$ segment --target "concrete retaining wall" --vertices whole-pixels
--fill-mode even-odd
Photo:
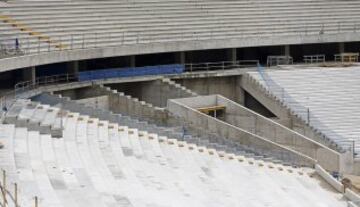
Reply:
[[[81,99],[76,100],[77,103],[80,103],[86,106],[90,106],[94,108],[106,110],[109,110],[109,97],[107,96],[98,96],[96,97]]]
[[[168,99],[197,96],[197,94],[167,78],[161,78],[156,80],[133,83],[133,82],[117,84],[112,84],[106,85],[114,89],[124,92],[125,94],[130,95],[148,103],[150,103],[155,106],[162,107],[166,107],[167,101]]]
[[[173,114],[184,118],[190,122],[191,124],[206,130],[210,132],[216,133],[226,138],[231,139],[241,144],[246,145],[258,150],[258,152],[272,156],[282,160],[291,162],[300,165],[313,166],[317,162],[313,159],[303,154],[297,152],[291,149],[278,144],[272,141],[262,137],[246,131],[238,127],[234,126],[222,121],[212,117],[206,115],[181,103],[176,100],[168,100],[168,110]]]
[[[180,79],[175,77],[173,80],[191,90],[199,94],[200,95],[219,94],[241,104],[244,104],[244,91],[241,87],[241,75],[231,75],[233,76],[221,77],[204,77],[188,78],[184,78]]]
[[[100,94],[108,96],[109,106],[109,110],[115,113],[120,113],[125,115],[129,115],[135,117],[140,117],[146,120],[150,120],[154,121],[159,124],[166,122],[168,116],[166,110],[162,108],[155,107],[151,104],[147,103],[143,101],[139,101],[137,98],[133,98],[130,96],[128,96],[121,92],[118,92],[102,85],[94,85],[92,88],[95,94]]]

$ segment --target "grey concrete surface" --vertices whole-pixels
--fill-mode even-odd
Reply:
[[[351,167],[353,163],[352,156],[347,154],[341,154],[304,136],[298,133],[252,111],[228,99],[219,95],[211,95],[209,96],[202,96],[172,100],[168,101],[168,110],[175,114],[179,113],[184,116],[185,113],[188,116],[190,112],[193,117],[187,117],[191,121],[199,124],[209,130],[214,130],[222,134],[229,134],[225,131],[230,127],[224,128],[220,125],[230,125],[278,144],[282,146],[285,146],[310,157],[317,161],[321,165],[328,170],[342,172],[351,172]],[[216,106],[214,105],[226,106],[224,120],[214,119],[193,109],[201,107]],[[178,109],[183,111],[178,111],[174,110],[174,104],[179,104]]]

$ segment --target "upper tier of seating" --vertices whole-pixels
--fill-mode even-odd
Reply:
[[[310,176],[312,169],[286,167],[281,165],[218,151],[149,133],[125,126],[50,106],[32,103],[27,100],[19,100],[15,106],[19,114],[14,121],[18,124],[25,123],[37,123],[41,125],[57,123],[58,118],[62,120],[60,125],[63,130],[63,138],[53,138],[48,134],[42,134],[24,127],[16,127],[10,124],[0,124],[0,139],[5,145],[5,149],[0,151],[1,160],[0,167],[7,171],[11,182],[18,182],[21,189],[21,206],[26,206],[34,194],[39,196],[40,206],[92,207],[113,206],[197,206],[267,206],[280,207],[285,206],[344,207],[348,205],[340,193],[336,193],[321,180]]]
[[[357,66],[345,68],[330,68],[308,67],[304,70],[297,66],[295,70],[292,66],[283,66],[289,70],[266,70],[267,79],[266,83],[259,73],[255,72],[248,73],[263,85],[274,96],[281,101],[300,117],[316,129],[321,131],[328,138],[333,142],[347,150],[352,146],[352,139],[355,143],[355,152],[360,158],[360,130],[359,126],[360,120],[360,82],[358,77],[360,76],[360,68]]]
[[[21,48],[28,53],[52,51],[57,50],[115,46],[126,44],[137,44],[199,40],[226,39],[245,39],[249,37],[278,37],[344,33],[348,32],[352,33],[357,32],[360,28],[357,21],[360,15],[360,2],[355,0],[341,1],[313,0],[256,0],[252,1],[242,0],[235,1],[231,0],[133,0],[127,1],[119,0],[117,1],[10,1],[0,5],[0,43],[5,43],[11,47],[15,43],[15,38],[19,38]]]

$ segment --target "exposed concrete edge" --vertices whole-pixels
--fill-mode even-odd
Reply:
[[[347,188],[345,190],[344,196],[345,194],[345,197],[352,201],[354,205],[355,206],[359,206],[356,204],[360,204],[360,195],[359,195],[353,191]]]
[[[340,193],[344,193],[344,188],[343,184],[330,175],[327,171],[320,166],[321,165],[316,164],[315,167],[316,172],[329,184]]]
[[[209,116],[203,114],[196,110],[174,100],[175,99],[171,99],[169,100],[168,101],[168,111],[172,112],[169,108],[169,103],[172,102],[177,104],[195,113],[200,116],[206,116],[208,119],[219,122],[229,127],[240,131],[251,136],[253,138],[260,140],[265,143],[269,144],[269,145],[282,150],[293,154],[299,157],[300,157],[313,165],[314,165],[318,162],[316,160],[308,156],[298,152],[292,149],[276,143],[252,133],[244,130],[238,127],[232,125],[225,122]]]
[[[356,41],[360,41],[360,36],[356,33],[349,33],[310,35],[270,36],[255,36],[243,38],[223,39],[200,40],[192,41],[182,41],[159,43],[142,43],[126,45],[121,45],[114,47],[95,48],[46,52],[38,54],[29,55],[0,59],[0,72],[3,72],[16,69],[47,64],[89,59],[110,57],[134,55],[170,52],[189,51],[196,50],[219,49],[234,48],[263,46],[282,45],[307,44],[316,43],[345,42]]]
[[[247,92],[253,96],[262,104],[278,117],[281,118],[286,118],[290,117],[291,113],[291,111],[274,97],[267,93],[266,89],[256,80],[248,73],[246,73],[241,79],[241,87]],[[260,96],[262,97],[257,97],[253,94],[256,93],[261,93]]]

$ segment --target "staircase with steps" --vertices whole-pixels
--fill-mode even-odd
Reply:
[[[141,101],[137,98],[132,97],[116,90],[113,90],[109,87],[102,85],[93,85],[91,90],[93,93],[91,94],[97,96],[101,96],[105,95],[109,97],[109,110],[113,112],[138,118],[144,120],[149,121],[153,120],[157,123],[160,124],[165,122],[167,118],[167,114],[164,108],[158,107],[144,101]]]
[[[170,89],[168,90],[176,90],[178,95],[176,96],[178,97],[170,97],[167,99],[172,98],[181,98],[186,97],[197,96],[198,94],[194,92],[189,89],[188,89],[184,86],[175,82],[168,78],[163,78],[162,77],[161,82],[168,85]]]
[[[139,83],[107,84],[106,86],[130,96],[137,98],[141,101],[152,104],[154,106],[162,108],[166,108],[168,99],[180,98],[187,97],[197,96],[197,94],[192,91],[181,85],[176,83],[168,78],[161,77],[161,78],[151,81],[144,81]],[[100,93],[96,95],[101,95]]]

